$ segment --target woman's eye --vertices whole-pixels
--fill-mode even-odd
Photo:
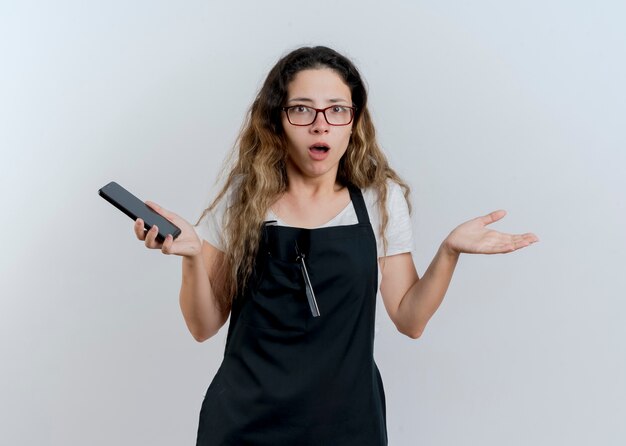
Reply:
[[[336,106],[331,110],[335,113],[344,113],[348,110],[346,109],[348,108],[340,106]]]
[[[297,113],[305,113],[309,112],[309,108],[304,106],[296,106],[292,108],[293,111]]]

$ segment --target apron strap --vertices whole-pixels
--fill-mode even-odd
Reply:
[[[358,220],[359,224],[370,223],[369,217],[365,203],[360,188],[359,188],[351,184],[348,187],[350,195]]]

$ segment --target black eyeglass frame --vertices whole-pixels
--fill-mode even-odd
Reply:
[[[353,122],[357,107],[353,106],[339,105],[332,105],[323,109],[319,109],[305,105],[294,105],[281,108],[286,114],[288,121],[291,125],[298,126],[308,126],[314,123],[317,118],[318,113],[322,113],[327,123],[332,126],[345,126],[350,124]],[[288,113],[289,109],[295,108],[297,107],[305,107],[315,111],[315,115],[313,119],[310,123],[306,124],[295,124],[291,121]],[[330,109],[338,106],[346,108],[351,109],[351,116],[350,121],[345,124],[333,124],[328,121],[326,114],[326,110]]]

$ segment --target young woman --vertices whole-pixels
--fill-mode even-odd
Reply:
[[[367,93],[358,71],[348,59],[327,47],[304,47],[287,54],[273,67],[255,100],[233,154],[231,167],[224,187],[194,227],[179,216],[148,201],[150,206],[183,230],[175,241],[169,236],[162,244],[156,241],[157,228],[145,233],[141,219],[134,224],[137,237],[149,248],[182,256],[183,270],[179,304],[193,338],[202,342],[215,334],[230,316],[224,359],[205,396],[200,415],[197,445],[387,445],[385,398],[381,378],[373,358],[374,325],[376,296],[379,289],[388,314],[400,332],[417,339],[442,301],[461,253],[505,254],[539,241],[534,234],[508,235],[486,228],[506,215],[502,209],[461,224],[446,237],[424,275],[420,280],[410,254],[413,245],[408,202],[409,188],[391,168],[376,141],[374,128],[367,107]]]

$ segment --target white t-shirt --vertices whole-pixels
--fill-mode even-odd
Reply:
[[[386,205],[389,218],[385,234],[387,239],[387,256],[414,251],[414,243],[411,222],[408,210],[408,206],[400,186],[389,179],[387,183],[388,191],[388,197]],[[222,220],[227,204],[231,202],[232,190],[220,202],[213,211],[208,213],[201,221],[196,230],[200,238],[205,240],[218,249],[225,250],[222,227]],[[378,192],[372,188],[367,188],[362,190],[364,200],[376,240],[378,257],[384,257],[382,240],[379,235],[381,219],[378,202]],[[352,201],[330,221],[316,228],[357,224],[358,220]],[[289,226],[280,220],[270,209],[265,220],[276,220],[279,226]]]

